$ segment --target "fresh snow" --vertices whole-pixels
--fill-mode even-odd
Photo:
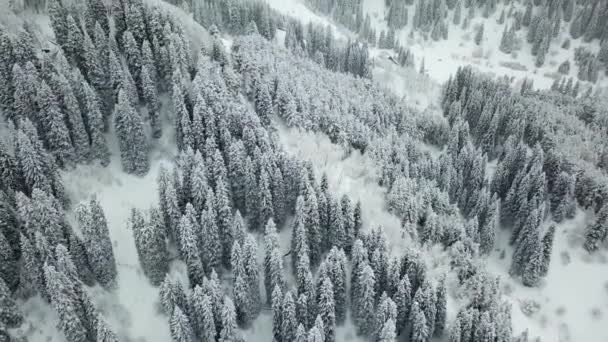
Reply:
[[[605,271],[608,255],[603,251],[598,251],[591,256],[582,248],[584,227],[589,223],[589,214],[578,209],[575,217],[562,223],[557,226],[548,275],[541,282],[540,286],[533,288],[524,287],[519,280],[508,277],[512,249],[507,247],[510,234],[502,230],[497,240],[501,245],[497,246],[497,250],[488,260],[488,269],[501,277],[505,294],[513,305],[513,319],[514,331],[530,330],[531,336],[541,336],[543,341],[608,341],[608,312],[606,312],[608,300],[608,275]],[[529,317],[520,310],[523,303],[533,300],[540,305],[539,311]],[[501,258],[501,250],[506,250],[506,256]]]

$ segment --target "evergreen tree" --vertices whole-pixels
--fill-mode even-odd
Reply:
[[[126,92],[122,90],[119,92],[118,103],[115,109],[114,120],[121,153],[121,161],[124,172],[131,173],[142,176],[149,171],[148,146],[141,117],[130,104]]]
[[[61,47],[63,47],[66,54],[67,59],[82,69],[83,65],[83,47],[82,42],[84,41],[84,37],[80,26],[72,15],[68,14],[66,19],[67,23],[67,34],[65,44]]]
[[[74,147],[76,162],[83,162],[88,160],[90,148],[89,145],[89,138],[87,134],[78,101],[73,92],[72,87],[66,78],[59,74],[54,74],[52,77],[52,87],[55,88],[55,93],[61,105],[61,111],[65,112],[66,124],[68,129],[71,142]]]
[[[46,264],[44,267],[44,275],[47,289],[52,305],[59,317],[59,325],[63,332],[66,338],[70,342],[83,342],[87,341],[87,333],[86,324],[83,319],[83,313],[77,295],[74,291],[74,285],[66,275],[56,270],[55,267]]]
[[[190,297],[191,316],[193,320],[193,326],[196,334],[202,342],[214,342],[216,333],[215,318],[214,318],[212,305],[210,297],[204,291],[202,287],[197,285],[194,288]]]
[[[174,342],[191,342],[195,341],[193,330],[190,323],[189,319],[179,306],[175,306],[173,312],[171,316],[170,325],[171,335]]]
[[[17,263],[18,259],[15,254],[16,254],[11,246],[9,240],[5,236],[5,235],[2,231],[2,224],[5,219],[8,219],[8,217],[5,218],[2,211],[2,207],[0,205],[0,278],[5,280],[7,285],[13,288],[19,283],[19,278],[18,276],[19,272]]]
[[[319,314],[323,322],[324,327],[325,341],[328,342],[335,342],[335,330],[336,326],[335,309],[335,305],[333,293],[333,286],[329,278],[325,278],[322,282],[322,284],[319,292],[318,307]]]
[[[412,320],[411,341],[416,342],[427,342],[430,338],[430,334],[426,319],[424,312],[420,308],[419,302],[414,301],[412,308]]]
[[[284,296],[281,309],[281,335],[282,341],[294,341],[297,330],[297,326],[298,322],[296,318],[296,308],[294,300],[291,291],[287,291]]]
[[[447,316],[447,297],[445,281],[445,276],[443,276],[440,281],[437,287],[436,294],[436,305],[435,328],[433,334],[438,337],[443,336],[445,328]]]
[[[18,327],[23,322],[23,317],[16,304],[14,300],[11,296],[11,292],[4,280],[0,276],[0,323],[8,327]]]
[[[161,121],[159,113],[160,107],[157,98],[157,93],[155,80],[153,78],[149,65],[144,64],[141,68],[141,86],[144,100],[146,103],[149,118],[152,131],[152,136],[159,139],[162,135]]]
[[[186,304],[187,299],[183,289],[179,282],[175,282],[171,279],[168,273],[159,288],[160,305],[164,313],[172,317],[175,308],[187,307]]]
[[[142,269],[153,285],[158,286],[164,279],[169,267],[169,258],[165,240],[165,236],[161,213],[158,209],[151,209],[149,213],[149,221],[145,222],[141,213],[137,210],[133,209],[130,224],[133,231],[135,243],[140,261]]]
[[[221,259],[221,255],[217,252],[222,250],[222,248],[218,228],[216,222],[216,214],[212,207],[202,211],[200,220],[202,228],[200,242],[201,240],[202,246],[203,262],[206,270],[215,269],[220,265]],[[210,189],[208,199],[213,197],[213,193]]]
[[[378,335],[378,337],[377,341],[380,342],[391,342],[395,341],[396,337],[395,328],[395,320],[392,318],[384,322],[382,327]]]
[[[544,276],[548,273],[550,262],[555,232],[555,225],[551,225],[548,230],[545,234],[542,240],[543,251],[543,255],[541,271],[541,275]]]
[[[20,237],[20,241],[21,253],[23,262],[22,269],[20,273],[20,291],[24,296],[33,295],[37,293],[44,295],[46,294],[45,280],[43,276],[43,265],[32,242],[25,235],[21,234]]]
[[[275,342],[282,342],[282,303],[283,297],[281,289],[277,284],[274,288],[270,296],[267,290],[267,295],[270,299],[273,313],[272,317],[273,321],[272,320],[273,337]]]
[[[225,297],[221,315],[221,325],[222,327],[219,338],[218,342],[236,342],[240,341],[240,337],[238,332],[237,327],[236,315],[234,305],[232,301],[229,297]]]
[[[115,281],[117,274],[116,265],[106,219],[102,207],[94,197],[88,204],[81,204],[76,210],[76,216],[82,230],[84,243],[90,265],[93,272],[98,282],[104,286],[108,287],[112,287]]]
[[[179,228],[181,242],[180,245],[183,253],[182,255],[186,264],[187,268],[188,277],[192,285],[202,284],[205,272],[200,256],[198,237],[195,232],[200,231],[196,217],[190,217],[187,214],[181,217]],[[190,204],[188,205],[192,208]]]
[[[69,136],[67,127],[63,119],[64,115],[60,110],[59,105],[55,96],[45,81],[42,81],[37,90],[37,94],[36,98],[40,110],[38,114],[42,124],[41,126],[44,132],[44,136],[50,152],[55,158],[60,166],[69,165],[74,161],[74,149]]]
[[[101,342],[118,342],[118,338],[116,335],[110,328],[101,315],[98,315],[97,320],[96,318],[97,323],[96,330],[96,341]]]
[[[398,333],[406,330],[407,324],[409,320],[409,312],[411,304],[411,286],[407,274],[405,274],[399,283],[393,299],[397,307],[397,313],[396,328]]]
[[[359,333],[370,336],[373,331],[375,291],[375,277],[372,269],[365,261],[359,266],[362,270],[360,273],[360,287],[356,294],[356,299],[353,299],[353,314]]]
[[[248,294],[251,302],[251,308],[252,318],[256,317],[260,310],[261,302],[259,279],[259,266],[257,261],[258,249],[256,241],[253,235],[247,234],[243,245],[244,267],[246,277]]]
[[[68,26],[67,19],[68,13],[67,9],[63,6],[60,0],[50,0],[47,4],[47,8],[50,18],[51,22],[51,26],[54,32],[57,42],[60,46],[65,47],[68,37]]]

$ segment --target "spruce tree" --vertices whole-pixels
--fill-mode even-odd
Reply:
[[[88,259],[92,270],[98,282],[102,285],[108,287],[112,287],[115,281],[117,274],[116,265],[105,215],[102,208],[97,200],[94,198],[87,204],[81,204],[76,210],[76,216],[83,233],[83,238]]]
[[[297,329],[296,308],[294,300],[291,291],[287,291],[284,296],[281,308],[281,335],[282,341],[294,341]]]
[[[169,268],[169,257],[165,240],[165,233],[161,213],[158,209],[149,209],[149,221],[144,221],[143,217],[139,211],[133,209],[131,219],[131,229],[133,230],[134,238],[140,261],[141,266],[145,274],[154,286],[158,286],[163,280]]]
[[[168,273],[159,288],[159,293],[160,305],[163,312],[167,315],[172,317],[175,307],[186,307],[186,302],[187,298],[181,285],[179,282],[175,282],[171,279]]]
[[[143,98],[146,103],[150,125],[152,129],[152,136],[159,139],[162,135],[161,120],[159,110],[160,112],[160,106],[158,102],[156,84],[150,69],[150,65],[142,65],[140,75]]]
[[[10,328],[17,327],[23,322],[23,317],[16,304],[14,300],[11,296],[11,292],[9,288],[2,278],[0,276],[0,323]]]
[[[221,242],[218,229],[216,222],[216,215],[213,208],[205,209],[201,214],[201,222],[202,230],[201,236],[203,260],[206,269],[208,270],[217,268],[221,262],[221,255],[217,252],[222,250]],[[209,194],[213,194],[211,190],[209,190]]]
[[[110,328],[101,315],[98,315],[97,319],[96,334],[96,341],[99,342],[117,342],[119,341],[117,336],[116,335]]]
[[[44,131],[44,136],[50,152],[55,158],[60,166],[68,165],[74,162],[74,148],[69,136],[67,127],[63,119],[65,114],[60,111],[59,105],[55,96],[44,80],[37,89],[37,94],[36,98],[40,110],[38,114]]]
[[[443,336],[445,328],[447,316],[447,297],[445,280],[445,276],[443,276],[440,281],[437,287],[436,294],[436,305],[435,328],[433,334],[438,337]]]
[[[119,93],[118,103],[115,109],[114,117],[115,127],[120,146],[122,167],[125,172],[141,176],[147,173],[149,169],[148,150],[148,145],[141,117],[131,105],[125,91],[121,90]]]
[[[212,305],[210,297],[204,291],[202,287],[197,285],[193,290],[190,296],[190,307],[193,326],[196,336],[203,342],[215,342],[216,329],[215,324]]]
[[[397,312],[396,329],[399,334],[407,328],[407,323],[409,320],[409,312],[411,304],[411,285],[408,277],[406,273],[398,284],[393,300],[397,307]]]
[[[180,221],[179,229],[181,236],[180,245],[187,268],[188,277],[192,285],[202,284],[205,273],[203,263],[200,258],[199,243],[197,233],[195,232],[200,231],[196,217],[188,217],[188,215],[183,215]]]
[[[334,342],[335,340],[336,319],[335,314],[335,305],[333,291],[333,286],[329,278],[327,276],[322,282],[319,294],[318,304],[318,311],[321,318],[323,322],[324,328],[325,342]]]
[[[44,276],[48,293],[53,307],[59,316],[59,325],[68,342],[83,342],[87,341],[87,332],[86,325],[83,319],[83,313],[77,295],[74,291],[74,285],[66,275],[56,270],[55,267],[46,264],[44,267]]]
[[[195,337],[188,316],[184,313],[180,307],[176,305],[171,316],[170,325],[170,329],[172,338],[174,342],[195,342]]]
[[[430,338],[430,333],[429,329],[424,312],[420,308],[419,303],[415,301],[412,308],[412,322],[411,337],[411,341],[416,342],[428,342]]]
[[[269,296],[267,290],[267,297],[271,303],[272,311],[272,328],[274,340],[272,341],[278,342],[282,342],[282,305],[283,297],[281,289],[277,284]]]
[[[84,81],[82,85],[86,98],[85,109],[84,113],[86,125],[89,136],[90,149],[91,153],[91,158],[99,160],[102,166],[107,166],[110,161],[110,154],[106,142],[105,136],[103,132],[104,130],[104,120],[99,105],[98,98],[93,89]]]

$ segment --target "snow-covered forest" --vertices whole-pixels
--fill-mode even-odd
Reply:
[[[605,92],[608,69],[608,2],[604,0],[516,0],[494,1],[428,0],[268,0],[0,0],[0,342],[116,342],[120,341],[229,342],[332,342],[353,341],[454,342],[607,341],[608,276],[604,270],[608,254],[608,108]],[[457,59],[454,53],[478,48],[481,58]],[[494,47],[511,62],[498,62],[487,53]]]

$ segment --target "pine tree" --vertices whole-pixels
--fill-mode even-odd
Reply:
[[[358,238],[360,234],[361,230],[363,224],[362,215],[361,201],[359,199],[356,204],[353,215],[353,231],[354,239]]]
[[[122,90],[119,92],[118,103],[115,109],[114,117],[115,125],[121,153],[121,161],[124,172],[131,173],[142,176],[149,171],[148,146],[141,117],[130,104],[126,92]]]
[[[398,284],[396,292],[393,299],[397,307],[397,312],[396,329],[399,334],[407,328],[407,323],[409,320],[409,312],[411,304],[411,286],[407,274],[405,274]]]
[[[2,210],[2,205],[0,205],[0,278],[5,280],[8,287],[14,288],[19,282],[19,272],[17,264],[18,260],[8,239],[7,239],[2,231],[4,224],[4,220],[8,220],[10,218],[4,216]],[[5,198],[0,197],[3,201]]]
[[[268,303],[271,300],[270,295],[275,287],[284,288],[283,268],[282,261],[279,250],[278,236],[276,231],[276,227],[272,219],[270,219],[267,224],[265,230],[265,256],[264,265],[265,285]]]
[[[89,146],[89,140],[77,98],[76,97],[68,80],[60,74],[53,74],[51,81],[51,86],[55,89],[55,93],[61,105],[61,111],[65,112],[66,124],[69,131],[70,139],[75,151],[75,162],[83,162],[88,160],[90,147]]]
[[[100,111],[98,99],[94,91],[87,83],[83,83],[82,86],[86,96],[85,111],[84,111],[86,127],[89,134],[89,142],[91,146],[91,158],[98,159],[101,163],[102,166],[107,166],[110,162],[110,153],[106,144],[106,139],[103,132],[104,124],[103,117]]]
[[[296,308],[294,300],[291,291],[287,291],[284,296],[281,309],[281,335],[282,341],[294,341],[297,330]]]
[[[117,274],[116,265],[105,215],[101,206],[97,200],[93,197],[88,205],[82,203],[76,210],[76,216],[81,228],[86,251],[91,268],[98,282],[104,286],[108,287],[112,287],[115,281]]]
[[[43,270],[43,265],[32,242],[25,235],[21,234],[20,237],[20,246],[23,263],[22,270],[20,273],[20,290],[23,296],[33,295],[37,293],[44,295],[46,294],[45,280],[42,274]]]
[[[72,15],[68,14],[67,17],[67,34],[65,43],[63,47],[69,60],[74,64],[82,68],[83,66],[83,47],[82,42],[84,41],[84,37],[80,26]]]
[[[329,278],[325,278],[323,281],[319,292],[318,307],[319,314],[323,322],[324,328],[325,342],[335,342],[335,331],[336,325],[335,310],[335,306],[333,292],[333,286]]]
[[[190,323],[189,319],[179,306],[176,305],[171,316],[170,325],[171,335],[174,342],[191,342],[195,341],[193,330]]]
[[[324,342],[324,338],[322,330],[321,332],[316,326],[312,328],[309,331],[307,339],[307,342]]]
[[[385,322],[392,321],[392,326],[393,332],[395,329],[395,323],[397,316],[397,311],[395,303],[387,296],[386,292],[383,292],[378,301],[374,321],[375,329],[374,334],[376,337],[376,339],[381,339],[382,330],[383,330]]]
[[[82,310],[77,295],[74,291],[74,285],[66,275],[60,272],[56,271],[54,267],[47,264],[44,267],[44,276],[48,293],[53,307],[59,316],[59,325],[63,332],[66,338],[70,342],[83,342],[87,341],[87,331],[85,323],[83,320]]]
[[[445,328],[447,316],[447,298],[445,280],[445,276],[443,276],[440,281],[437,287],[436,294],[436,307],[435,326],[433,334],[437,337],[443,336]]]
[[[174,309],[177,307],[187,307],[186,304],[187,298],[181,285],[179,282],[175,282],[171,279],[168,273],[159,288],[160,306],[164,313],[170,316],[173,316]]]
[[[416,342],[427,342],[430,338],[430,334],[426,319],[424,312],[420,308],[419,302],[414,301],[411,312],[412,320],[411,341]]]
[[[203,342],[215,342],[216,329],[211,300],[209,296],[204,292],[203,288],[197,285],[193,290],[190,297],[191,316],[193,320],[193,326],[196,333],[195,335]]]
[[[36,98],[40,110],[38,114],[41,121],[44,132],[45,139],[51,153],[55,158],[60,166],[69,165],[74,161],[74,149],[69,136],[67,127],[63,119],[64,115],[61,111],[56,98],[45,81],[42,81],[37,90],[37,94]]]
[[[205,272],[200,256],[198,236],[196,235],[196,231],[200,231],[196,217],[188,217],[188,215],[183,215],[180,221],[179,227],[181,243],[180,244],[183,253],[182,256],[186,264],[187,268],[188,277],[190,281],[190,284],[195,285],[202,284]]]
[[[370,336],[373,331],[375,294],[375,277],[372,269],[365,261],[358,266],[361,268],[358,281],[361,287],[357,290],[353,299],[353,315],[355,319],[355,322],[358,328],[358,332],[364,335]]]
[[[555,232],[555,225],[551,225],[542,240],[543,251],[543,255],[541,271],[541,275],[544,276],[548,273],[550,262]]]
[[[160,108],[157,98],[157,93],[155,80],[154,80],[150,69],[150,65],[143,64],[141,68],[141,86],[144,100],[146,103],[149,118],[152,131],[152,136],[159,139],[162,135],[161,121],[159,112]]]
[[[135,39],[132,31],[128,30],[123,33],[122,38],[123,47],[126,61],[129,70],[135,80],[137,84],[142,84],[137,80],[139,80],[140,72],[142,64],[141,57],[141,52],[139,48],[139,45]]]
[[[10,328],[17,327],[23,322],[23,317],[16,304],[14,300],[11,296],[11,292],[9,288],[2,278],[0,276],[0,324]]]
[[[309,318],[308,305],[308,298],[306,294],[304,293],[300,293],[297,299],[296,306],[296,319],[303,327],[306,326],[310,326]],[[299,326],[298,329],[299,331]]]
[[[228,266],[230,263],[230,251],[234,241],[234,234],[232,230],[232,223],[233,219],[232,214],[232,209],[230,203],[227,186],[222,177],[219,177],[216,182],[216,201],[215,205],[217,214],[218,230],[220,237],[222,248],[222,259],[224,266]]]
[[[68,25],[67,20],[68,12],[65,7],[63,7],[60,0],[51,0],[47,3],[47,7],[51,22],[51,26],[54,32],[57,42],[60,46],[65,47],[68,37]]]
[[[246,277],[248,293],[251,303],[251,312],[252,318],[256,317],[260,310],[261,302],[259,279],[259,266],[257,261],[258,251],[257,244],[253,235],[247,234],[243,245],[244,267]]]
[[[213,209],[211,208],[204,210],[201,214],[201,236],[203,260],[205,267],[208,270],[217,268],[221,262],[221,255],[217,252],[222,250],[222,248],[218,228],[216,222],[216,215]],[[207,198],[213,198],[213,194],[212,190],[208,190],[211,196]]]
[[[267,290],[267,296],[271,303],[273,315],[272,313],[272,327],[274,340],[272,341],[278,342],[282,342],[282,303],[283,297],[281,289],[277,284],[272,291],[271,295],[268,295],[269,292]]]
[[[149,213],[149,220],[145,222],[142,215],[139,211],[134,209],[131,216],[131,229],[133,230],[135,243],[137,248],[141,266],[145,274],[149,279],[153,285],[158,286],[164,279],[169,267],[169,258],[165,240],[165,236],[161,213],[158,209],[151,209]]]
[[[98,315],[97,320],[96,318],[97,323],[96,330],[96,341],[101,342],[118,342],[118,338],[114,332],[110,328],[101,315]]]
[[[396,337],[395,328],[395,320],[391,318],[385,322],[384,322],[382,327],[378,335],[378,337],[377,341],[380,342],[391,342],[395,341]]]

